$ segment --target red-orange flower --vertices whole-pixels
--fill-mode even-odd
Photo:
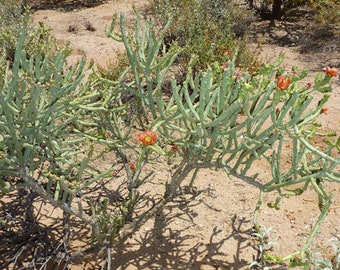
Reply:
[[[321,109],[321,113],[327,115],[329,114],[329,112],[328,108],[325,107]]]
[[[324,70],[325,72],[328,76],[334,77],[338,75],[338,69],[336,68],[331,68],[328,66],[327,66],[323,68],[323,72]]]
[[[134,171],[135,169],[136,171],[136,165],[134,163],[130,163],[129,166],[130,170]]]
[[[147,130],[139,134],[138,138],[141,143],[147,146],[148,145],[152,145],[157,141],[157,137],[156,133],[149,130]]]
[[[289,86],[290,85],[290,81],[289,78],[282,76],[278,76],[277,79],[277,87],[282,91],[286,90]]]
[[[172,145],[171,148],[172,153],[173,152],[177,152],[178,151],[178,147],[176,145]]]

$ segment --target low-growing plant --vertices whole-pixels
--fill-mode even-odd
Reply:
[[[264,229],[264,231],[259,233],[253,233],[253,236],[256,237],[259,243],[258,246],[258,254],[256,260],[252,262],[249,266],[250,269],[259,268],[266,270],[269,270],[270,268],[267,264],[267,260],[266,255],[268,254],[267,251],[271,249],[274,245],[278,244],[274,242],[270,242],[269,237],[270,232],[273,228],[267,228],[269,229]],[[270,262],[274,259],[270,258]]]
[[[311,249],[310,256],[308,263],[305,268],[306,269],[325,270],[335,270],[340,268],[340,242],[338,238],[335,237],[330,239],[325,244],[324,246],[316,246],[315,248]]]
[[[98,66],[98,73],[99,71],[101,77],[110,81],[114,81],[118,80],[123,73],[130,65],[129,66],[129,61],[125,51],[121,52],[119,50],[116,54],[115,60],[113,60],[110,62],[106,63],[107,65],[103,67],[102,66]]]

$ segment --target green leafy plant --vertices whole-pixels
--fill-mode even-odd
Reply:
[[[98,73],[99,71],[101,77],[111,81],[115,81],[118,80],[121,75],[129,66],[129,61],[125,52],[117,52],[117,56],[115,60],[111,62],[107,63],[107,67],[98,66]]]
[[[70,48],[68,46],[58,46],[56,40],[51,33],[50,29],[46,28],[41,22],[35,29],[29,20],[29,12],[28,7],[25,7],[23,1],[7,1],[3,3],[0,3],[0,29],[1,33],[0,40],[0,53],[6,56],[6,59],[12,62],[14,61],[14,55],[17,47],[17,43],[20,36],[20,32],[22,28],[25,28],[27,32],[26,37],[22,46],[28,56],[32,56],[36,53],[44,55],[53,53],[55,51],[62,51],[66,54],[70,54]]]
[[[235,59],[237,66],[247,70],[254,71],[258,69],[257,53],[251,50],[245,46],[245,42],[248,31],[248,26],[254,18],[250,11],[239,6],[231,2],[221,0],[217,1],[198,1],[194,0],[186,1],[173,1],[155,0],[151,2],[151,9],[153,14],[156,19],[157,24],[164,25],[169,17],[172,18],[172,23],[165,37],[165,43],[169,45],[175,42],[183,49],[179,55],[178,60],[185,68],[189,62],[193,54],[198,58],[194,70],[205,69],[214,62],[222,63],[227,60]],[[240,46],[242,49],[235,53]]]

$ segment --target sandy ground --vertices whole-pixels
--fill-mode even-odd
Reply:
[[[112,269],[248,269],[249,264],[256,258],[258,251],[256,238],[252,236],[253,230],[253,213],[259,194],[258,190],[239,179],[227,177],[224,172],[216,170],[201,170],[195,183],[197,193],[193,195],[184,195],[168,205],[153,218],[143,225],[137,233],[125,243],[118,246],[113,252]],[[122,45],[105,36],[105,28],[110,25],[113,14],[123,12],[130,22],[134,19],[133,4],[138,9],[146,8],[148,0],[138,1],[126,0],[124,1],[114,1],[92,8],[66,12],[51,10],[40,10],[34,13],[34,22],[42,21],[46,26],[51,27],[58,40],[62,42],[70,41],[73,51],[69,61],[76,61],[83,56],[94,60],[96,64],[103,66],[115,58],[115,53],[122,49]],[[271,228],[269,240],[278,244],[272,247],[272,252],[283,256],[293,252],[302,245],[311,228],[319,214],[316,195],[309,190],[301,196],[283,200],[280,212],[264,206],[275,199],[275,194],[266,194],[258,220],[262,228]],[[324,66],[339,63],[339,55],[335,55],[330,61],[320,55],[299,54],[297,47],[284,47],[263,43],[261,59],[271,61],[282,49],[286,55],[284,65],[288,68],[295,66],[311,71],[309,79]],[[334,195],[334,202],[324,223],[312,246],[326,245],[327,240],[335,236],[340,236],[340,184],[329,185],[329,189]],[[338,80],[334,79],[332,83],[334,90],[328,106],[331,114],[320,116],[324,130],[335,130],[340,135],[340,89]],[[156,193],[164,187],[163,180],[164,171],[156,171],[152,181],[144,187]],[[99,269],[93,257],[75,263],[71,269]],[[73,235],[75,249],[84,244],[85,240],[75,231]],[[263,178],[270,177],[268,168],[259,167],[253,169],[260,172]],[[93,31],[85,30],[89,22],[93,27]],[[56,211],[50,213],[46,209],[46,215],[56,215]],[[274,269],[287,269],[283,266]],[[284,35],[282,28],[279,34]]]

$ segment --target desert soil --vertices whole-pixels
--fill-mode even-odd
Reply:
[[[253,230],[253,215],[259,193],[257,189],[237,178],[227,177],[224,172],[217,170],[201,170],[195,183],[196,194],[182,196],[193,198],[187,201],[180,197],[168,205],[153,218],[144,224],[136,234],[113,250],[112,269],[246,269],[258,254],[256,238],[252,236]],[[114,61],[117,52],[123,49],[122,45],[106,36],[104,29],[110,25],[114,13],[124,13],[129,23],[133,23],[135,16],[132,6],[139,10],[147,10],[148,1],[119,0],[108,2],[93,8],[77,9],[66,12],[55,10],[37,10],[32,17],[35,22],[42,22],[51,29],[61,43],[70,42],[73,52],[69,59],[70,64],[83,56],[93,60],[98,66],[106,66],[110,61]],[[276,194],[266,194],[258,219],[261,228],[271,228],[268,241],[278,243],[272,247],[272,253],[284,256],[297,250],[302,245],[319,214],[317,197],[311,190],[307,190],[303,195],[283,200],[279,212],[267,207],[266,203],[274,201]],[[286,56],[284,64],[289,70],[293,65],[308,70],[310,74],[306,81],[310,79],[326,65],[339,65],[339,52],[330,55],[326,52],[300,54],[298,45],[281,45],[274,42],[273,36],[281,38],[292,34],[279,22],[273,32],[264,32],[261,37],[261,57],[263,61],[271,61],[276,58],[279,52],[284,51]],[[329,184],[329,191],[333,193],[334,199],[331,209],[312,246],[326,246],[328,239],[340,236],[340,184]],[[340,135],[340,94],[339,81],[336,77],[332,82],[333,91],[328,106],[330,113],[319,117],[325,131],[335,130]],[[99,269],[94,254],[74,263],[71,269]],[[155,175],[148,187],[154,192],[164,187],[164,172],[155,171]],[[81,234],[75,231],[72,237],[74,249],[81,249],[86,243]],[[270,178],[270,169],[259,166],[253,170],[258,171],[263,179]],[[58,214],[56,210],[52,211],[46,209],[46,218]],[[93,27],[92,31],[85,29],[89,24]],[[286,269],[285,265],[274,269]]]

